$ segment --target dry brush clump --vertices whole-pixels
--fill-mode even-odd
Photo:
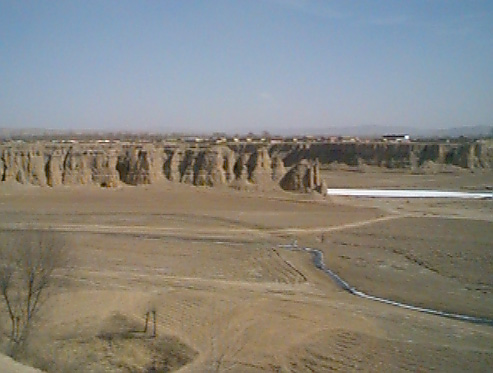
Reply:
[[[49,373],[65,372],[69,373],[88,372],[169,372],[174,371],[189,363],[197,356],[197,352],[174,336],[166,335],[153,336],[151,332],[145,330],[145,324],[142,319],[126,315],[120,312],[116,312],[101,320],[93,320],[94,324],[85,325],[84,333],[78,332],[75,327],[70,330],[44,343],[29,347],[29,355],[26,360],[32,365]]]

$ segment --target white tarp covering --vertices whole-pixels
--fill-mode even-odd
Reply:
[[[378,198],[446,198],[469,199],[493,199],[493,192],[466,192],[450,191],[428,190],[411,190],[401,189],[397,190],[375,189],[339,189],[329,188],[326,195],[341,196],[369,197]]]

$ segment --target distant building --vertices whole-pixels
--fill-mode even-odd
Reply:
[[[410,136],[407,134],[387,134],[389,135],[385,135],[381,138],[385,141],[392,142],[409,142],[410,140]]]
[[[216,138],[214,142],[217,144],[222,144],[227,142],[227,141],[226,137],[222,137],[220,138]]]
[[[204,139],[200,137],[190,136],[186,136],[180,139],[186,143],[199,143],[204,141]]]

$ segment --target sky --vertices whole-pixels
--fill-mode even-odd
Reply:
[[[324,133],[335,127],[370,126],[404,126],[412,128],[441,128],[493,124],[493,0],[418,0],[408,1],[360,0],[166,0],[48,1],[0,0],[0,127],[124,131],[150,131],[204,133],[223,131],[230,133],[269,132]]]

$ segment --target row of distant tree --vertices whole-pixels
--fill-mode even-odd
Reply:
[[[131,142],[151,142],[178,141],[193,138],[199,138],[205,141],[214,141],[217,139],[231,139],[236,138],[240,139],[244,138],[269,140],[283,138],[287,140],[295,138],[301,139],[308,138],[325,140],[331,137],[327,136],[292,136],[286,137],[270,134],[267,130],[259,134],[250,132],[245,135],[236,134],[231,135],[221,132],[215,132],[210,135],[193,135],[181,133],[157,134],[151,133],[111,132],[48,132],[44,133],[10,132],[4,132],[0,131],[0,141],[4,142],[13,141],[22,141],[26,142],[43,141],[48,142],[52,141],[63,142],[68,142],[73,140],[83,142],[88,142],[100,140]],[[493,138],[493,126],[489,133],[475,136],[466,136],[462,135],[454,136],[431,136],[415,137],[411,139],[414,141],[419,141],[428,142],[432,141],[441,142],[449,141],[458,142],[465,142]],[[360,137],[361,140],[367,137]],[[375,140],[379,137],[373,137]]]

